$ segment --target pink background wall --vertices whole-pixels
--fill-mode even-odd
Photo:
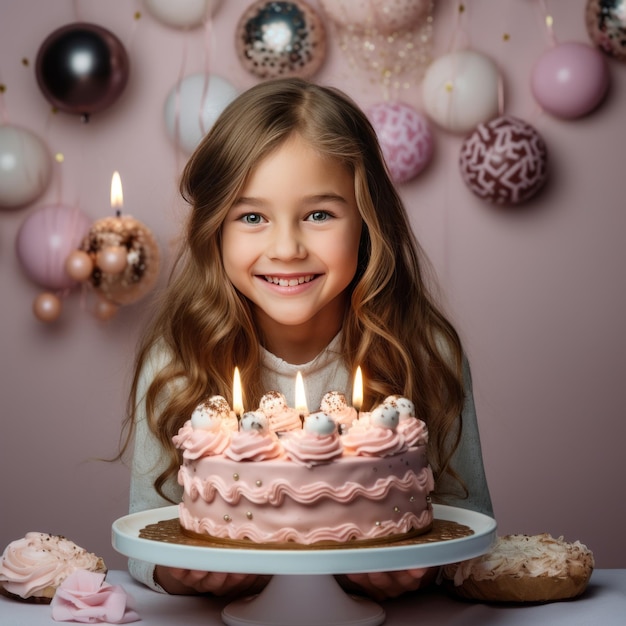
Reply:
[[[496,59],[505,81],[505,111],[530,121],[545,138],[551,155],[550,184],[527,205],[519,210],[499,210],[479,200],[461,182],[457,162],[461,138],[436,129],[436,154],[427,171],[401,188],[416,232],[431,258],[442,285],[448,309],[462,335],[472,363],[485,462],[501,534],[546,532],[585,542],[595,553],[599,567],[626,567],[624,480],[625,411],[623,394],[626,304],[625,265],[624,149],[626,145],[626,63],[609,60],[612,87],[605,103],[591,115],[574,121],[559,120],[539,111],[529,90],[529,75],[534,62],[550,43],[540,3],[530,0],[470,0],[461,19],[453,0],[435,2],[434,57],[465,44]],[[110,215],[109,186],[113,170],[121,171],[126,211],[145,222],[157,235],[167,264],[170,246],[185,210],[177,195],[177,181],[184,159],[167,136],[162,112],[165,98],[180,75],[203,71],[206,36],[202,28],[185,33],[157,22],[146,10],[138,21],[132,17],[140,2],[0,0],[0,81],[7,86],[4,103],[9,123],[26,126],[66,157],[45,195],[30,207],[0,212],[1,368],[0,474],[2,478],[0,547],[32,530],[63,534],[105,558],[110,567],[123,567],[125,560],[110,548],[110,524],[127,511],[128,469],[96,460],[116,452],[137,331],[152,313],[150,299],[125,308],[109,323],[99,322],[82,309],[78,291],[65,300],[60,322],[44,326],[31,315],[31,302],[40,289],[26,279],[15,256],[14,241],[21,222],[38,206],[59,200],[80,206],[93,220]],[[67,114],[52,114],[35,81],[34,66],[38,48],[50,31],[78,19],[94,22],[118,34],[131,58],[130,82],[118,102],[86,124]],[[233,32],[248,1],[227,0],[215,16],[210,42],[210,68],[243,89],[257,81],[236,60]],[[328,22],[329,46],[326,61],[316,80],[344,87],[363,107],[384,99],[380,85],[349,65]],[[583,21],[584,0],[552,0],[547,3],[558,41],[589,41]],[[419,82],[409,76],[410,87],[401,98],[420,108]]]

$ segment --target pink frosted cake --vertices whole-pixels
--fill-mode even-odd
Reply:
[[[228,542],[313,544],[360,541],[371,542],[388,541],[428,531],[431,527],[433,514],[429,495],[435,485],[427,457],[428,434],[425,424],[414,416],[413,404],[408,399],[391,397],[371,412],[357,416],[355,409],[346,405],[345,397],[335,392],[326,393],[318,412],[301,417],[295,409],[289,408],[282,393],[270,392],[263,397],[258,410],[244,413],[239,423],[224,398],[215,396],[199,406],[173,439],[184,458],[177,477],[185,492],[179,507],[180,524],[186,532]]]

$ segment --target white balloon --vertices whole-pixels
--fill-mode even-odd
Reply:
[[[0,130],[0,207],[12,209],[19,208],[31,203],[42,195],[50,181],[52,169],[52,160],[49,150],[41,139],[27,129],[9,125],[1,125]]]
[[[499,101],[500,79],[498,70],[494,62],[482,54],[469,50],[450,53],[438,58],[430,64],[425,73],[422,85],[422,92],[424,109],[431,119],[442,128],[454,133],[466,133],[474,129],[478,124],[497,116],[499,112]]]
[[[183,29],[196,27],[201,25],[209,16],[213,15],[223,0],[144,0],[145,6],[149,13],[161,22],[171,27]]]
[[[214,74],[194,74],[186,77],[171,89],[165,102],[164,113],[168,133],[175,143],[187,154],[191,154],[203,137],[210,129],[223,110],[238,94],[238,90],[229,82],[221,77]]]

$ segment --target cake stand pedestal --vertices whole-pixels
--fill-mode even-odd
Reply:
[[[386,618],[383,608],[373,601],[346,594],[334,579],[334,574],[361,573],[436,566],[472,558],[488,552],[496,536],[496,523],[494,519],[476,512],[449,506],[434,505],[435,519],[451,521],[470,527],[472,535],[442,541],[393,544],[372,547],[304,549],[289,549],[220,547],[183,543],[172,540],[157,541],[140,536],[140,531],[149,525],[178,518],[178,506],[167,507],[131,514],[116,520],[112,527],[112,544],[117,551],[127,556],[166,566],[209,571],[235,572],[273,575],[271,581],[260,594],[232,602],[222,610],[222,620],[229,626],[379,626]]]

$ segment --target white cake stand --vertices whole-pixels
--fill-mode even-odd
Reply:
[[[435,566],[467,559],[486,553],[496,538],[496,521],[492,518],[473,511],[441,505],[434,505],[435,518],[459,523],[471,527],[473,535],[437,542],[362,548],[305,550],[227,548],[169,543],[139,537],[139,531],[148,525],[178,517],[178,506],[165,507],[128,515],[115,521],[112,527],[112,544],[117,551],[127,556],[166,566],[201,570],[264,574],[270,574],[274,577],[260,594],[232,602],[222,610],[222,621],[229,626],[375,626],[383,623],[386,614],[381,606],[370,600],[346,594],[334,579],[334,574],[388,571]]]

